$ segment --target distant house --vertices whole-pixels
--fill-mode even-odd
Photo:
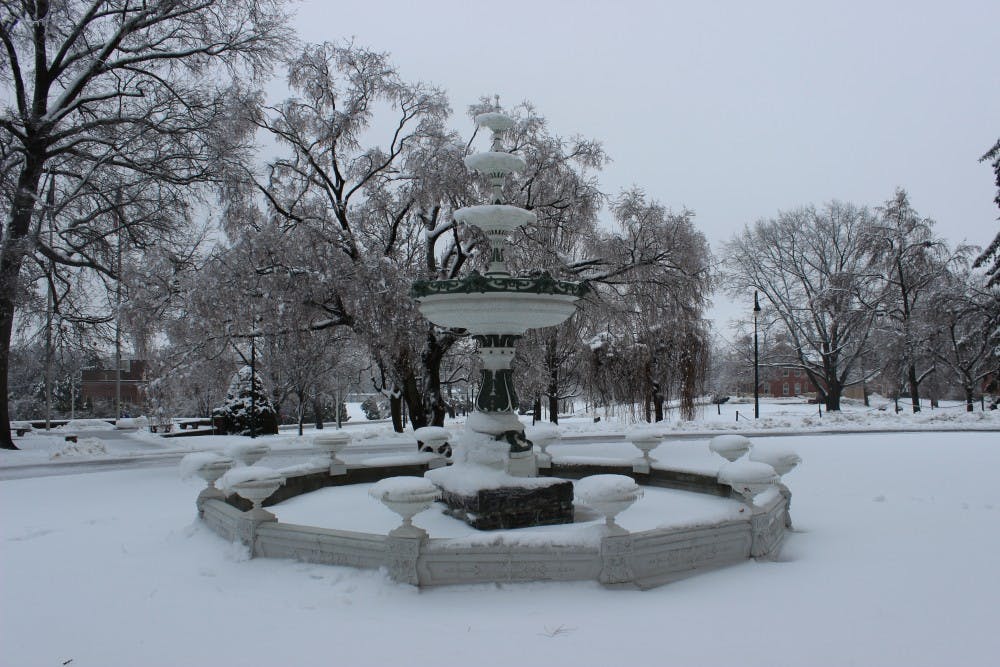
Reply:
[[[116,369],[98,368],[82,369],[80,390],[82,400],[93,404],[106,403],[114,403],[116,396]],[[140,406],[145,402],[145,375],[147,363],[141,360],[122,360],[120,381],[121,401],[123,405]]]
[[[762,380],[760,386],[761,395],[769,395],[775,397],[790,397],[816,393],[817,389],[803,369],[791,367],[778,367],[762,369]]]

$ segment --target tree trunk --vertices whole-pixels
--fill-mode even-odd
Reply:
[[[546,365],[548,369],[548,385],[547,389],[549,416],[550,423],[558,424],[559,401],[559,366],[556,351],[557,342],[555,334],[551,334],[548,338],[546,344]]]
[[[315,427],[318,431],[324,428],[322,406],[318,396],[313,398],[313,406]]]
[[[32,155],[30,150],[26,162],[20,173],[8,224],[3,231],[2,244],[0,251],[0,423],[7,425],[0,428],[0,449],[19,449],[13,442],[9,427],[10,421],[8,376],[16,294],[18,290],[19,274],[25,258],[25,248],[43,169],[43,162]],[[38,151],[44,155],[44,147],[37,147]]]
[[[394,432],[401,433],[403,432],[402,410],[402,400],[401,395],[394,393],[389,397],[390,411]]]
[[[653,401],[654,407],[655,421],[660,422],[664,420],[664,395],[659,391],[658,386],[654,385]]]
[[[404,378],[402,397],[408,411],[413,430],[430,425],[426,408],[416,378],[411,374]],[[439,426],[443,425],[444,409],[438,391],[436,403],[431,409],[431,414],[440,419],[440,423],[434,424]]]
[[[536,394],[533,403],[533,424],[538,422],[542,420],[542,415],[541,398],[539,394]]]
[[[6,428],[0,427],[0,448],[11,450],[19,449],[13,442],[10,429],[10,419],[8,397],[8,379],[10,346],[13,322],[14,298],[20,265],[20,260],[10,261],[7,256],[15,253],[9,253],[6,244],[3,249],[2,268],[0,268],[0,391],[3,397],[0,401],[0,423],[7,424]]]
[[[915,365],[911,363],[908,366],[907,373],[911,399],[912,411],[914,413],[920,412],[920,408],[919,385]]]
[[[831,382],[828,380],[824,399],[826,408],[828,412],[833,411],[840,411],[841,397],[843,388],[838,381]]]
[[[966,384],[963,388],[965,393],[966,401],[966,412],[974,412],[974,387]]]
[[[297,411],[298,433],[299,437],[303,435],[304,425],[304,402],[305,398],[303,393],[300,392],[296,392],[297,402]]]

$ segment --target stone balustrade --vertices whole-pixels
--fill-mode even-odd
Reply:
[[[225,539],[245,543],[253,557],[288,558],[304,562],[372,569],[385,568],[394,580],[421,586],[501,582],[597,580],[606,585],[624,585],[645,588],[659,585],[703,571],[753,558],[773,558],[779,551],[790,522],[788,511],[791,495],[786,486],[778,485],[780,491],[761,504],[747,507],[746,518],[699,526],[607,534],[596,544],[565,545],[511,544],[501,540],[487,544],[467,544],[459,540],[428,537],[404,537],[329,529],[251,519],[242,509],[246,504],[239,497],[199,499],[199,511],[205,524]],[[422,475],[430,465],[349,466],[342,476],[323,471],[304,471],[299,475],[288,475],[286,484],[263,504],[267,505],[324,486],[369,482],[396,475]],[[632,473],[638,483],[726,496],[728,489],[711,476],[653,468],[648,474]],[[555,460],[551,473],[572,478],[590,474],[626,472],[628,465],[604,467],[561,465]]]

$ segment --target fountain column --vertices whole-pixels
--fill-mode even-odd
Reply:
[[[490,204],[461,208],[454,213],[455,220],[482,230],[490,244],[489,262],[484,275],[475,271],[460,279],[415,282],[410,294],[418,300],[421,313],[436,325],[466,330],[478,343],[482,365],[481,388],[476,400],[476,409],[467,421],[466,428],[477,442],[485,437],[494,444],[488,446],[502,451],[505,472],[518,477],[537,476],[537,468],[530,441],[524,436],[524,427],[517,416],[518,402],[511,370],[517,340],[529,329],[553,326],[564,321],[576,311],[575,302],[588,290],[584,284],[556,280],[546,272],[537,272],[527,277],[511,277],[506,261],[510,233],[537,220],[535,214],[522,208],[503,203],[503,185],[509,174],[522,172],[527,164],[520,156],[502,151],[502,133],[514,126],[510,118],[496,111],[476,116],[477,125],[492,130],[491,150],[470,155],[464,159],[468,170],[486,175],[490,186]]]

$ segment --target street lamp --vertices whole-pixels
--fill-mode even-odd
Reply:
[[[758,338],[758,317],[761,310],[758,298],[758,291],[755,289],[754,298],[754,306],[753,310],[754,320],[754,411],[755,419],[758,419],[760,415],[759,404],[759,361]]]
[[[251,439],[256,438],[256,412],[255,399],[256,389],[255,385],[256,373],[256,350],[255,346],[256,332],[254,322],[254,329],[251,333],[250,339],[251,343],[251,357],[250,400],[250,435]]]

